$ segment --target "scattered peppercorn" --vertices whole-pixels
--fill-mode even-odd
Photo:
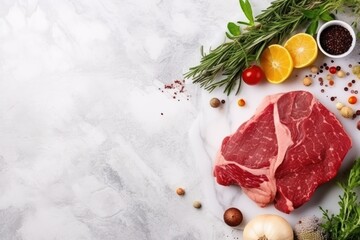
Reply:
[[[228,209],[224,212],[223,218],[225,223],[230,226],[233,227],[240,225],[243,220],[243,216],[240,210],[236,208],[233,207]]]
[[[210,101],[210,106],[214,108],[218,108],[219,107],[221,103],[219,99],[217,98],[212,98]]]
[[[239,99],[237,103],[239,104],[237,105],[241,107],[245,106],[246,103],[244,99]]]
[[[332,80],[330,80],[329,83],[330,86],[333,86],[334,85],[334,81]]]
[[[356,75],[360,73],[360,65],[355,65],[357,66],[353,66],[352,68],[352,72],[355,76]]]
[[[356,104],[357,102],[357,98],[355,96],[351,96],[348,98],[348,102],[351,104]]]
[[[201,203],[198,201],[194,201],[193,203],[193,207],[199,209],[202,207]]]
[[[360,110],[357,110],[356,113],[356,115],[360,115]]]
[[[221,103],[224,104],[225,104],[225,100],[221,100]]]
[[[303,80],[303,84],[306,86],[310,86],[312,83],[312,79],[309,77],[305,77]]]
[[[177,188],[176,191],[177,195],[181,196],[185,195],[185,190],[182,188]]]
[[[310,69],[311,72],[313,73],[317,73],[319,70],[319,68],[315,66],[312,66]],[[322,68],[322,67],[323,66],[319,67]]]
[[[336,70],[339,71],[341,70],[341,67],[340,66],[336,66]]]
[[[344,91],[348,91],[348,87],[346,87],[345,86]]]
[[[342,70],[338,70],[338,72],[336,73],[339,78],[342,78],[346,76],[346,73]]]
[[[336,67],[333,66],[329,68],[329,72],[332,74],[335,74],[337,70],[336,71]]]
[[[357,123],[357,129],[360,130],[360,119]]]

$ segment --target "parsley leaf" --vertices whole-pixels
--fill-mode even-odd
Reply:
[[[254,20],[252,8],[250,3],[249,0],[239,0],[241,8],[244,13],[246,17],[249,21],[250,26],[254,26],[255,22]]]

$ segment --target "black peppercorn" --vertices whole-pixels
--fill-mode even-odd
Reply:
[[[324,29],[324,30],[320,35],[320,44],[325,51],[330,54],[335,55],[339,55],[344,53],[349,50],[352,44],[353,40],[353,39],[349,31],[345,27],[338,25],[333,25]]]

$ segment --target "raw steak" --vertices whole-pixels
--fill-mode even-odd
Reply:
[[[226,137],[223,141],[215,163],[214,174],[218,183],[222,185],[239,185],[248,196],[260,206],[265,206],[273,201],[276,208],[282,212],[289,213],[309,200],[318,186],[335,177],[344,158],[351,146],[351,140],[336,117],[310,93],[305,91],[294,91],[269,96],[265,98],[253,117],[241,125],[233,135]]]

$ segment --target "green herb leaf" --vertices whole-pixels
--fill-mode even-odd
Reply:
[[[320,15],[320,19],[326,22],[329,21],[334,20],[334,17],[328,12],[324,12]]]
[[[241,27],[236,24],[232,22],[229,22],[227,25],[227,27],[230,33],[234,36],[239,36],[241,32],[240,28]]]
[[[320,13],[320,9],[316,9],[308,10],[307,9],[303,11],[303,13],[305,17],[310,19],[314,19],[318,18],[318,17]]]
[[[246,17],[249,21],[249,23],[252,27],[254,24],[254,20],[252,8],[250,3],[249,0],[239,0],[241,8],[244,13]]]
[[[259,15],[254,18],[249,0],[239,0],[240,5],[247,17],[254,21],[254,26],[249,27],[238,36],[233,36],[227,30],[226,34],[231,41],[227,41],[221,44],[204,55],[198,65],[190,68],[183,76],[188,79],[191,78],[193,83],[197,84],[206,90],[211,91],[217,88],[224,88],[224,93],[229,94],[235,90],[240,80],[239,75],[243,69],[247,68],[247,62],[254,61],[258,61],[264,46],[274,43],[282,43],[288,36],[304,26],[310,24],[314,20],[320,20],[320,14],[323,12],[334,12],[344,6],[354,9],[355,22],[360,22],[360,0],[324,0],[320,1],[304,0],[274,0],[268,8],[262,11]],[[242,25],[242,21],[235,24]],[[251,23],[245,23],[246,26]],[[316,12],[311,12],[316,9]]]
[[[306,30],[306,34],[307,33],[313,36],[317,33],[318,25],[318,20],[313,20],[310,24]]]

